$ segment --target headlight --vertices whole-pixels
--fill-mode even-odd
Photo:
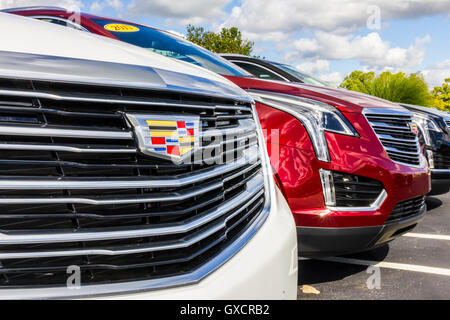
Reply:
[[[330,105],[317,101],[284,94],[280,94],[257,91],[251,91],[250,93],[255,100],[264,104],[289,113],[300,121],[306,129],[312,142],[317,158],[322,161],[329,162],[330,158],[326,139],[325,135],[325,131],[354,136],[358,136],[358,134],[345,117],[337,109]]]
[[[441,128],[439,126],[432,117],[429,116],[425,114],[414,112],[413,119],[419,128],[419,129],[423,136],[425,143],[427,146],[431,146],[431,139],[430,132],[434,131],[435,132],[442,132]]]

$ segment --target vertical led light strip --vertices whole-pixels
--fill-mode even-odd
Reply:
[[[322,185],[324,198],[326,207],[327,206],[332,207],[336,206],[336,200],[334,184],[333,176],[331,171],[327,170],[319,169],[320,176]]]

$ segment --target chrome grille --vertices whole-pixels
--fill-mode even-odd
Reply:
[[[450,130],[450,120],[445,120],[447,126]]]
[[[0,79],[0,296],[12,288],[63,287],[66,283],[68,265],[80,266],[82,285],[96,285],[177,278],[191,274],[219,256],[227,248],[233,246],[252,225],[262,218],[267,204],[255,122],[249,104],[232,100],[134,89],[49,82]],[[125,114],[133,112],[196,115],[200,117],[203,138],[198,152],[210,155],[200,161],[194,154],[191,161],[181,164],[140,154]],[[159,281],[157,287],[171,282]]]
[[[422,157],[418,137],[412,130],[410,126],[412,123],[412,115],[407,111],[380,109],[366,109],[364,113],[367,119],[383,146],[390,158],[395,162],[402,164],[413,166],[419,166],[422,162]]]

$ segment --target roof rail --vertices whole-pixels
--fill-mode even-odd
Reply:
[[[241,54],[229,53],[219,53],[220,56],[234,56],[245,57],[249,57],[251,56]]]
[[[21,7],[11,8],[0,10],[0,12],[11,12],[22,11],[41,10],[58,10],[67,11],[68,9],[60,7],[53,6],[28,6],[26,7]]]

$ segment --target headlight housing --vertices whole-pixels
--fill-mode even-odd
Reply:
[[[331,105],[310,99],[303,98],[284,94],[272,93],[257,91],[250,91],[250,93],[255,100],[264,104],[289,113],[300,121],[306,129],[309,135],[317,157],[320,161],[330,162],[330,157],[326,140],[325,131],[359,137],[358,133],[340,111]]]
[[[423,135],[424,141],[427,146],[431,146],[432,145],[431,141],[431,137],[430,133],[433,132],[443,132],[442,130],[433,118],[425,114],[414,112],[413,117],[414,122],[416,123],[419,128],[421,134]]]

